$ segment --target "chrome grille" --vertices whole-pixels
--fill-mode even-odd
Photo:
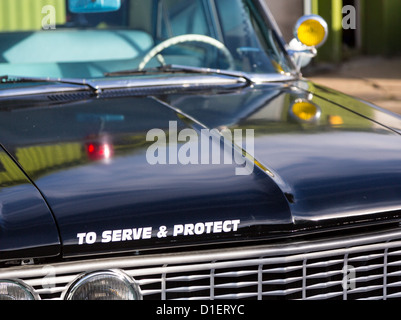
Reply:
[[[124,257],[62,263],[44,266],[28,266],[0,269],[0,279],[18,278],[33,286],[43,299],[58,299],[71,281],[79,274],[90,271],[106,269],[121,269],[136,279],[141,288],[144,298],[161,300],[178,299],[334,299],[388,299],[401,297],[401,231],[396,231],[320,241],[215,250],[145,256]]]

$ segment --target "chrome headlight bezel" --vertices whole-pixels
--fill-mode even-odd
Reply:
[[[132,294],[134,298],[129,300],[142,300],[143,298],[140,287],[134,279],[121,270],[117,269],[112,269],[108,270],[100,270],[91,272],[83,273],[79,275],[68,285],[67,289],[63,291],[62,298],[64,300],[75,300],[74,297],[79,294],[79,290],[83,288],[83,286],[88,286],[92,284],[96,281],[98,281],[101,279],[106,282],[112,280],[120,282],[120,286],[121,285]],[[115,289],[110,285],[109,290],[115,290],[116,293],[119,290]],[[102,299],[92,299],[88,297],[84,300],[104,300]],[[76,300],[82,300],[81,298]],[[106,300],[111,300],[109,299],[103,299]],[[97,292],[98,294],[102,292]]]

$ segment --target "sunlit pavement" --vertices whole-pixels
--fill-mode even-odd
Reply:
[[[353,96],[355,96],[373,103],[381,107],[397,113],[401,115],[401,57],[391,58],[384,58],[380,57],[368,58],[364,57],[354,59],[337,66],[321,67],[317,66],[309,75],[307,71],[305,76],[316,83],[335,89]]]

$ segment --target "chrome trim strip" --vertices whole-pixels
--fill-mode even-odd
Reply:
[[[141,77],[134,77],[123,79],[110,79],[94,80],[90,81],[91,85],[97,89],[100,94],[102,90],[125,89],[130,89],[166,87],[186,88],[190,89],[205,86],[242,86],[248,82],[243,78],[235,78],[223,75],[191,75],[186,76],[162,77],[151,78]],[[63,84],[47,85],[38,85],[20,88],[0,90],[0,98],[18,97],[31,95],[78,92],[91,92],[91,90],[80,85],[73,85]],[[259,83],[282,82],[296,80],[295,76],[283,74],[251,74],[249,77],[253,83]]]
[[[61,93],[59,94],[74,92],[90,92],[90,90],[80,85],[57,84],[55,85],[39,85],[35,84],[37,85],[26,87],[20,88],[16,88],[0,90],[0,98],[14,97],[18,97],[32,95],[42,94]]]
[[[178,88],[188,88],[206,85],[213,85],[218,86],[243,84],[247,81],[241,78],[239,79],[231,77],[218,75],[195,75],[191,74],[186,76],[169,76],[163,75],[163,77],[153,77],[139,76],[122,79],[105,79],[91,82],[94,84],[101,90],[120,89],[141,88],[146,87],[152,87],[175,86]]]
[[[395,214],[401,211],[401,206],[397,205],[398,206],[386,206],[374,208],[358,209],[351,210],[345,213],[340,213],[342,212],[337,213],[327,214],[323,216],[316,217],[305,216],[299,215],[299,220],[316,221],[320,221],[318,222],[329,220],[341,219],[349,217],[355,217],[353,218],[364,216],[372,216],[378,213],[386,213],[390,214],[393,213]]]

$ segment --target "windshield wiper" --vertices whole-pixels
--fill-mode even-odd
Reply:
[[[103,74],[107,77],[119,76],[142,75],[154,75],[168,73],[176,73],[199,74],[214,74],[244,79],[248,84],[252,84],[253,80],[246,74],[242,72],[218,69],[198,67],[194,67],[178,65],[171,64],[169,65],[164,65],[159,67],[144,69],[123,70],[123,71],[110,72]]]
[[[99,88],[90,82],[84,79],[70,79],[56,78],[34,77],[15,76],[11,75],[4,75],[0,77],[0,84],[17,83],[59,83],[75,85],[84,86],[96,93],[98,92]]]

